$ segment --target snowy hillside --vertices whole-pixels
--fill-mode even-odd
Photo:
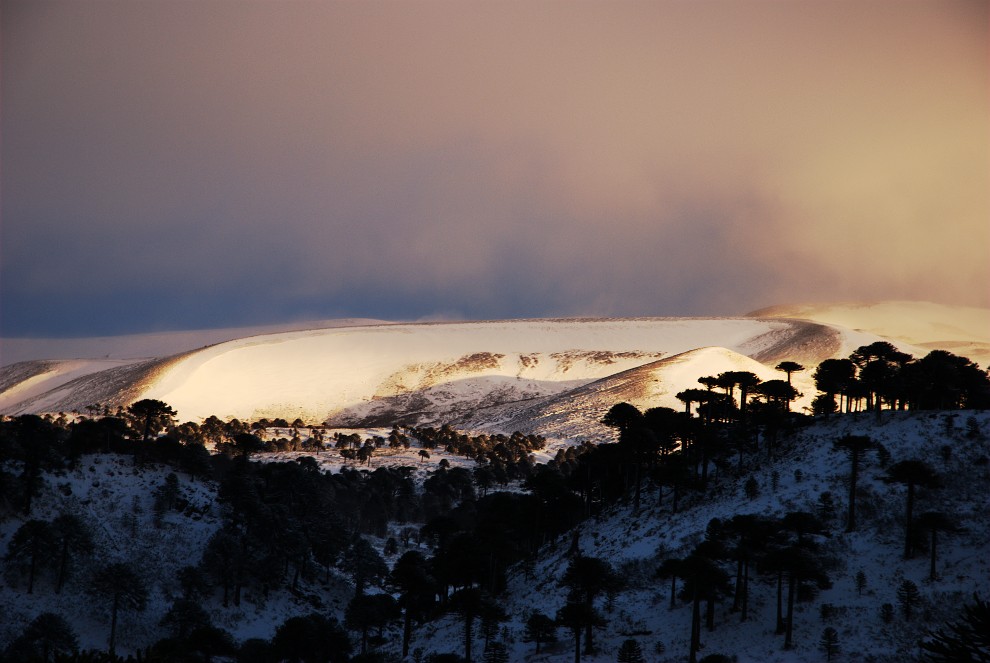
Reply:
[[[716,347],[763,362],[760,375],[786,358],[811,366],[847,347],[871,342],[876,336],[798,321],[744,318],[547,320],[373,326],[291,332],[248,337],[157,360],[119,365],[96,372],[94,362],[21,362],[3,369],[0,411],[8,414],[81,410],[92,403],[119,405],[141,398],[161,399],[177,409],[180,419],[197,420],[213,414],[225,418],[279,417],[344,425],[379,424],[413,416],[422,421],[448,420],[491,406],[562,394],[576,387],[699,348]],[[659,391],[668,395],[690,386],[702,375],[684,375],[688,384],[672,383]]]
[[[698,386],[696,378],[729,370],[747,370],[765,379],[781,376],[772,368],[785,359],[812,368],[826,358],[847,356],[854,348],[885,338],[917,358],[938,347],[979,360],[990,346],[990,311],[912,302],[891,302],[869,305],[797,306],[766,309],[744,318],[664,318],[531,320],[455,323],[351,325],[361,321],[323,322],[321,328],[237,336],[250,330],[216,330],[211,338],[231,340],[174,354],[175,349],[193,342],[199,333],[122,338],[114,350],[107,339],[94,339],[88,349],[108,350],[104,358],[44,357],[0,367],[0,413],[80,411],[94,404],[116,407],[143,398],[161,399],[176,409],[181,420],[200,420],[210,415],[251,421],[263,417],[354,426],[452,422],[474,430],[513,427],[546,435],[598,436],[597,417],[616,397],[643,406],[681,407],[674,394]],[[814,393],[810,370],[794,374],[795,387],[805,395],[793,404],[798,411],[807,406]],[[85,349],[82,341],[62,348],[65,352]],[[167,350],[143,359],[134,353],[156,350]],[[54,350],[41,341],[37,352]]]
[[[623,503],[580,525],[580,552],[609,561],[627,582],[613,600],[597,602],[608,623],[596,631],[597,653],[581,657],[589,663],[613,662],[623,641],[635,639],[649,662],[662,663],[686,660],[691,607],[680,599],[670,608],[670,582],[653,576],[661,560],[685,556],[704,536],[710,520],[744,514],[779,516],[792,511],[821,512],[821,496],[828,491],[834,499],[834,515],[824,512],[831,534],[823,540],[832,561],[828,570],[831,586],[795,605],[794,648],[786,651],[774,630],[775,586],[772,575],[754,570],[748,621],[730,610],[731,596],[716,605],[713,631],[702,630],[703,655],[722,652],[744,663],[818,663],[824,660],[818,641],[825,626],[837,629],[843,661],[888,663],[910,660],[926,630],[956,616],[960,605],[975,593],[990,594],[990,568],[986,557],[990,527],[985,515],[990,508],[990,414],[965,412],[885,413],[879,424],[872,414],[836,416],[815,423],[784,443],[775,461],[750,456],[740,476],[714,476],[708,497],[686,494],[677,513],[672,513],[669,488],[660,506],[655,486],[645,489],[640,513]],[[92,566],[110,561],[130,561],[150,589],[147,609],[123,613],[118,631],[118,651],[131,652],[162,637],[159,622],[180,591],[175,573],[183,566],[200,562],[207,541],[220,525],[216,484],[179,476],[180,508],[156,522],[152,497],[169,470],[155,466],[141,467],[123,455],[84,456],[77,469],[46,475],[30,517],[46,520],[63,511],[75,514],[92,528],[98,555],[74,569],[64,594],[53,594],[51,572],[42,577],[34,594],[25,594],[23,575],[0,586],[0,646],[10,642],[38,612],[52,611],[68,619],[84,647],[105,647],[109,618],[106,601],[86,597],[85,579]],[[557,643],[545,644],[539,657],[523,636],[525,620],[534,609],[552,616],[565,602],[566,590],[559,582],[570,560],[571,536],[543,546],[537,559],[510,568],[507,593],[498,600],[509,616],[496,637],[507,646],[510,662],[563,663],[573,660],[573,645],[565,628],[559,629]],[[241,642],[249,638],[271,639],[277,626],[290,616],[310,614],[316,607],[341,621],[355,587],[343,573],[336,571],[325,582],[318,573],[294,591],[282,586],[269,594],[251,593],[241,606],[222,607],[218,588],[203,602],[212,620]],[[936,581],[928,580],[929,558],[924,550],[908,560],[902,558],[905,488],[881,480],[893,463],[910,458],[925,458],[945,480],[942,489],[919,491],[917,511],[943,511],[956,519],[962,531],[940,539]],[[859,479],[859,528],[852,534],[842,533],[850,466],[845,455],[832,449],[832,442],[847,434],[867,435],[884,449],[866,456]],[[454,614],[440,615],[417,627],[412,646],[424,653],[461,652],[463,624]],[[373,464],[410,464],[421,477],[445,455],[441,450],[425,465],[412,450],[385,451]],[[896,591],[904,580],[913,581],[921,593],[913,620],[903,617]],[[7,549],[13,533],[27,518],[14,516],[0,525],[0,549]],[[318,455],[319,468],[339,474],[343,464],[337,451]],[[386,629],[383,650],[395,654],[402,628],[396,621]],[[408,549],[430,554],[428,545],[414,537],[387,558],[392,563]],[[294,461],[300,454],[264,454],[258,461]],[[895,613],[885,621],[881,606],[890,603]],[[854,578],[862,573],[865,585],[860,592]],[[373,545],[380,550],[385,540],[372,537]],[[470,467],[463,459],[452,459],[455,465]],[[743,488],[752,477],[756,490]]]
[[[990,309],[943,305],[927,302],[892,301],[888,302],[776,306],[759,310],[749,314],[758,318],[774,318],[805,319],[820,323],[861,331],[928,349],[941,349],[969,358],[984,368],[990,367]]]
[[[591,382],[556,396],[538,399],[530,403],[512,404],[499,408],[480,410],[460,423],[467,427],[475,426],[493,431],[504,430],[538,434],[548,438],[565,439],[581,438],[590,441],[611,440],[616,432],[601,424],[602,417],[615,403],[626,402],[644,410],[654,407],[667,407],[677,410],[684,409],[684,403],[676,398],[676,393],[689,386],[696,387],[698,377],[717,375],[727,371],[746,371],[754,373],[763,380],[780,379],[782,373],[746,356],[721,347],[708,347],[686,352]],[[815,391],[809,373],[797,373],[792,382],[804,394],[793,406],[796,411],[810,402]]]
[[[701,656],[718,653],[736,657],[743,663],[819,663],[825,660],[818,642],[825,626],[837,628],[843,661],[913,661],[926,630],[956,616],[962,603],[990,593],[990,523],[985,516],[990,508],[990,414],[954,412],[886,415],[879,425],[870,414],[841,416],[821,421],[798,434],[786,453],[774,461],[749,463],[743,478],[715,479],[714,498],[671,514],[669,493],[659,508],[655,489],[644,494],[644,508],[638,514],[627,504],[581,526],[580,547],[582,554],[609,560],[628,583],[610,610],[602,609],[608,623],[596,640],[602,651],[581,660],[596,663],[615,662],[619,645],[629,637],[638,640],[648,661],[663,663],[687,659],[691,617],[689,604],[680,601],[670,610],[670,583],[652,576],[662,559],[685,556],[703,538],[711,518],[727,520],[739,514],[781,516],[790,511],[820,512],[820,496],[827,491],[834,497],[835,513],[826,545],[835,558],[829,573],[832,587],[796,607],[793,650],[782,649],[783,637],[774,633],[775,588],[771,577],[760,577],[755,584],[747,622],[731,609],[731,596],[717,606],[713,633],[703,629]],[[512,637],[511,660],[553,663],[573,660],[573,641],[562,628],[559,642],[534,657],[532,644],[521,642],[525,616],[535,609],[552,616],[565,602],[566,590],[558,584],[569,561],[570,540],[561,540],[528,569],[517,569],[504,607],[513,617],[508,627]],[[902,559],[905,488],[881,481],[891,463],[913,458],[926,459],[946,481],[943,489],[921,492],[917,511],[942,511],[956,518],[963,531],[940,542],[935,582],[928,579],[929,557],[923,552],[908,560]],[[848,494],[849,460],[831,444],[846,434],[866,435],[883,446],[888,460],[871,453],[858,483],[860,527],[852,534],[841,532]],[[458,622],[451,619],[426,629],[425,651],[460,651]],[[896,589],[906,579],[919,587],[922,600],[911,622],[901,616]],[[880,611],[884,602],[895,606],[894,620],[886,624]],[[749,497],[744,489],[745,477],[755,477],[758,495]],[[862,570],[867,581],[862,593],[856,591],[855,576]],[[656,643],[663,643],[664,654],[656,653]]]

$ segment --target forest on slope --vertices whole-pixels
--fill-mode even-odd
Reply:
[[[943,622],[961,625],[963,606],[979,619],[987,589],[985,566],[990,380],[973,362],[940,350],[915,360],[888,344],[871,344],[813,370],[819,390],[813,416],[789,412],[793,392],[786,380],[764,381],[743,372],[700,377],[697,392],[680,394],[684,410],[614,404],[602,421],[616,431],[613,444],[568,444],[530,435],[471,434],[444,427],[398,427],[368,436],[287,421],[177,423],[168,404],[148,399],[111,413],[95,405],[88,416],[8,416],[0,425],[5,583],[0,596],[7,619],[0,635],[8,659],[88,660],[99,650],[151,660],[698,660],[720,654],[746,660],[815,660],[841,654],[847,660],[941,660],[936,631]],[[809,368],[781,363],[784,374]]]

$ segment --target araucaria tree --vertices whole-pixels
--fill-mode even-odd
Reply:
[[[589,631],[595,627],[604,625],[604,621],[599,612],[577,597],[572,595],[564,606],[557,611],[556,620],[559,625],[570,630],[574,638],[574,663],[581,663],[581,635],[585,628]]]
[[[888,483],[899,483],[907,486],[906,520],[905,531],[904,559],[910,558],[913,551],[913,510],[915,499],[915,491],[917,487],[935,488],[941,485],[938,477],[933,469],[925,462],[918,460],[904,460],[890,467],[884,481]]]
[[[918,528],[924,531],[928,531],[930,535],[929,548],[930,546],[930,566],[929,581],[935,581],[937,576],[936,570],[937,556],[937,536],[939,532],[950,533],[960,531],[954,520],[945,514],[940,512],[929,511],[922,514],[918,517],[917,524]]]
[[[557,626],[553,619],[539,611],[534,611],[527,619],[525,627],[524,642],[530,642],[536,644],[535,654],[539,655],[542,643],[556,642],[556,636]]]
[[[56,545],[51,526],[48,522],[36,519],[32,519],[20,526],[15,532],[10,542],[5,560],[9,565],[26,566],[27,582],[27,594],[33,593],[34,583],[40,567],[49,563],[54,552]]]
[[[868,436],[860,435],[847,435],[834,442],[834,449],[845,451],[850,460],[850,471],[848,509],[846,532],[852,532],[856,530],[856,514],[855,510],[857,481],[860,463],[866,452],[875,446],[873,442]]]
[[[131,404],[127,409],[134,422],[135,428],[142,433],[142,440],[146,442],[173,423],[176,412],[168,405],[162,401],[154,399],[144,399]]]
[[[589,609],[593,608],[594,600],[603,593],[619,584],[619,579],[608,562],[597,558],[580,555],[573,559],[561,580],[561,584],[569,588],[576,600],[582,601]],[[585,653],[593,653],[593,620],[589,620],[586,625],[585,640]]]
[[[142,611],[146,608],[148,593],[143,581],[131,567],[124,563],[111,563],[96,572],[89,583],[92,593],[109,601],[111,606],[111,622],[108,643],[108,650],[112,657],[115,653],[116,635],[118,613],[122,610]]]

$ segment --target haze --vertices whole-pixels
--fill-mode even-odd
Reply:
[[[844,300],[912,299],[990,307],[990,140],[987,2],[973,1],[440,2],[71,1],[5,0],[2,5],[2,242],[0,253],[0,333],[6,336],[71,336],[257,324],[344,316],[396,319],[610,315],[732,315],[775,303]]]

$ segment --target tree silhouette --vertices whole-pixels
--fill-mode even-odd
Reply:
[[[798,585],[802,582],[809,580],[815,581],[819,586],[828,586],[828,579],[823,570],[823,564],[816,547],[808,542],[796,544],[784,549],[782,557],[783,565],[788,577],[787,611],[785,619],[786,630],[785,635],[784,649],[791,649],[793,645],[793,626],[794,604]]]
[[[813,375],[815,382],[816,388],[825,393],[827,399],[831,401],[833,408],[835,395],[844,395],[855,379],[856,366],[850,359],[826,359],[819,364]],[[839,410],[843,409],[840,397]]]
[[[389,576],[389,584],[399,592],[399,605],[403,611],[403,635],[402,654],[404,658],[408,655],[412,632],[412,620],[421,621],[433,603],[436,590],[436,582],[430,573],[430,567],[422,553],[414,550],[403,554],[395,564]]]
[[[728,576],[709,555],[709,547],[703,542],[684,560],[680,568],[680,573],[684,581],[684,589],[681,595],[691,600],[692,610],[690,646],[689,651],[689,663],[697,663],[697,654],[700,649],[700,637],[701,627],[700,604],[703,599],[712,602],[718,593],[728,593]]]
[[[362,537],[358,536],[354,539],[349,547],[344,551],[340,565],[350,573],[355,582],[355,594],[363,594],[367,583],[378,584],[388,576],[388,568],[380,553]]]
[[[913,511],[916,487],[923,487],[934,488],[940,485],[939,478],[931,467],[923,461],[911,459],[899,462],[889,468],[884,480],[888,483],[899,483],[907,486],[906,518],[905,533],[904,558],[907,559],[911,557],[913,550]]]
[[[886,341],[878,341],[868,345],[860,346],[850,355],[850,359],[859,370],[859,382],[866,389],[867,405],[874,409],[879,419],[883,396],[892,394],[894,380],[907,362],[911,360],[911,355],[899,351],[890,343]]]
[[[790,403],[801,394],[788,383],[782,380],[769,380],[759,384],[753,388],[753,393],[763,396],[768,402],[776,405],[780,411],[789,411]]]
[[[561,580],[561,584],[569,588],[577,600],[582,600],[588,608],[593,608],[594,600],[603,593],[619,584],[619,579],[610,564],[604,560],[598,558],[578,555],[570,563]],[[592,654],[594,646],[592,629],[593,625],[589,622],[586,626],[585,641],[585,653]]]
[[[33,499],[40,489],[43,471],[58,469],[64,465],[65,457],[63,446],[65,431],[35,414],[19,415],[10,422],[3,423],[0,432],[7,447],[6,452],[12,460],[20,461],[21,471],[17,481],[20,485],[22,512],[25,517],[30,515]]]
[[[990,376],[970,360],[942,350],[933,350],[926,356],[905,366],[903,372],[903,380],[907,398],[911,409],[923,410],[960,408],[983,409],[990,407]]]
[[[5,652],[5,660],[14,661],[40,661],[46,663],[54,658],[75,654],[78,649],[78,640],[72,628],[66,620],[59,615],[51,612],[46,612],[38,615],[10,645]]]
[[[141,432],[143,442],[148,441],[173,423],[176,412],[168,405],[162,401],[154,399],[143,399],[132,404],[126,409],[133,419],[137,428]]]
[[[922,642],[921,647],[925,653],[925,660],[931,663],[958,663],[967,662],[986,663],[990,662],[990,603],[981,599],[974,593],[972,604],[964,605],[964,614],[959,620],[948,623],[944,629],[940,629],[936,632],[929,632],[930,639]]]
[[[98,570],[91,579],[90,586],[92,593],[110,602],[111,606],[111,622],[108,643],[108,650],[112,657],[115,653],[115,643],[118,615],[119,611],[124,610],[144,611],[147,601],[147,590],[143,582],[136,572],[128,565],[124,563],[111,563]]]
[[[788,385],[792,385],[791,377],[793,373],[800,372],[806,370],[804,366],[796,362],[788,360],[780,363],[774,369],[784,372],[787,376],[787,381]]]
[[[656,571],[656,577],[663,579],[669,578],[671,582],[670,603],[669,607],[672,611],[676,606],[676,582],[682,571],[683,560],[672,558],[668,558],[663,561]]]
[[[285,661],[289,663],[345,663],[350,660],[351,645],[344,630],[340,626],[336,620],[314,613],[309,615],[289,618],[277,629],[272,641],[273,658],[268,660]]]
[[[834,449],[845,451],[850,460],[850,470],[848,512],[846,526],[846,532],[852,532],[856,530],[856,513],[855,509],[856,499],[856,493],[859,465],[868,450],[875,448],[875,444],[868,436],[860,435],[847,435],[833,442]]]
[[[685,404],[685,414],[691,416],[691,403],[704,403],[709,401],[711,396],[711,392],[705,389],[689,388],[677,393],[676,398]]]
[[[51,527],[58,551],[58,572],[55,592],[60,594],[68,578],[70,562],[75,556],[91,554],[93,547],[92,537],[89,529],[80,518],[72,514],[63,514],[55,518]]]
[[[645,659],[641,647],[637,641],[633,639],[625,639],[622,643],[618,651],[617,658],[617,663],[645,663]]]
[[[361,632],[361,654],[366,654],[368,650],[368,643],[369,631],[376,628],[380,630],[390,622],[399,618],[400,610],[397,601],[389,594],[356,594],[351,600],[347,607],[345,615],[345,625],[348,629]]]
[[[835,655],[839,653],[839,643],[838,634],[835,628],[831,627],[826,627],[823,631],[819,643],[819,647],[826,655],[826,659],[829,663]]]
[[[597,610],[590,606],[583,600],[577,597],[571,596],[563,607],[559,609],[556,615],[556,620],[559,625],[570,630],[574,638],[574,663],[581,663],[581,639],[582,631],[604,626],[605,621]]]
[[[909,580],[904,580],[899,586],[897,590],[897,597],[900,604],[906,621],[911,621],[914,608],[920,603],[921,599],[920,593],[915,583]]]
[[[203,553],[201,565],[206,575],[212,578],[222,586],[223,594],[222,603],[223,607],[228,607],[232,596],[234,605],[240,605],[240,591],[245,575],[245,565],[250,561],[245,554],[246,546],[243,535],[237,527],[227,524],[215,532],[208,541]]]
[[[473,637],[473,627],[475,619],[486,617],[500,620],[505,618],[505,613],[489,596],[476,587],[467,587],[453,594],[448,603],[448,608],[456,612],[462,618],[464,625],[463,638],[465,655],[464,659],[469,662],[472,660],[471,656]]]
[[[525,632],[523,641],[535,643],[536,647],[535,654],[539,655],[542,643],[556,642],[556,635],[557,625],[553,619],[539,611],[535,611],[526,619]]]
[[[737,563],[735,586],[732,611],[740,610],[740,621],[748,620],[750,567],[752,563],[765,549],[767,540],[771,533],[772,523],[766,518],[753,514],[740,514],[725,523],[722,532],[730,555]]]
[[[56,542],[50,523],[37,519],[32,519],[21,525],[15,532],[9,544],[5,560],[8,564],[15,564],[22,565],[26,563],[28,580],[27,593],[32,595],[35,579],[40,567],[49,563],[56,548]]]
[[[936,581],[937,535],[940,532],[951,533],[960,531],[954,520],[944,513],[940,512],[929,511],[921,514],[917,520],[917,525],[919,529],[930,532],[930,566],[929,581]]]
[[[235,434],[232,439],[233,446],[243,458],[248,459],[252,454],[265,450],[265,445],[261,438],[253,434],[244,432]]]

